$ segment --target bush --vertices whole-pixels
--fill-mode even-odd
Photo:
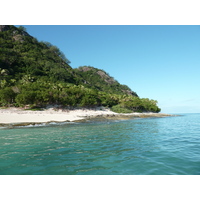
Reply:
[[[112,106],[111,111],[118,113],[131,113],[134,112],[130,109],[122,107],[119,103],[118,105]]]
[[[11,88],[7,87],[4,89],[0,90],[0,104],[4,106],[8,106],[10,104],[14,103],[14,100],[16,95]]]
[[[16,99],[16,103],[19,105],[23,106],[29,104],[34,104],[35,102],[36,92],[32,91],[23,91],[23,92],[17,95]]]

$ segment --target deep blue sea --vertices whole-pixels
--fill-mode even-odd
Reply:
[[[83,123],[78,123],[54,125],[41,127],[29,127],[10,129],[0,128],[0,174],[3,175],[200,175],[200,114],[180,114],[182,116],[158,118],[143,118],[120,121],[107,121]]]

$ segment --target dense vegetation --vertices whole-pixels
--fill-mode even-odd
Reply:
[[[142,99],[126,85],[122,85],[104,71],[90,66],[83,66],[76,69],[71,69],[70,62],[60,50],[55,46],[47,42],[40,42],[35,38],[28,34],[23,27],[7,26],[1,26],[0,29],[0,106],[23,106],[27,105],[32,106],[43,107],[52,104],[68,107],[82,107],[105,106],[110,107],[113,111],[118,112],[149,111],[156,112],[160,111],[155,100]]]

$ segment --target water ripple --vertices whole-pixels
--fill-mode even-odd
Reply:
[[[200,115],[187,115],[180,117],[145,119],[136,119],[118,122],[109,122],[78,124],[65,124],[61,126],[53,126],[32,128],[14,129],[0,129],[0,174],[164,174],[168,175],[173,174],[200,174],[200,157],[199,153],[200,145],[200,136],[198,131]]]

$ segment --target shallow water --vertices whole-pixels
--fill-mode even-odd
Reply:
[[[200,174],[200,127],[199,129],[200,114],[184,114],[186,115],[175,117],[135,119],[123,121],[118,121],[72,124],[68,124],[45,127],[6,129],[0,129],[0,175],[17,174],[37,175],[42,174],[67,175],[71,174],[100,175],[144,175],[168,175],[172,174],[179,175],[185,174],[194,175]]]

